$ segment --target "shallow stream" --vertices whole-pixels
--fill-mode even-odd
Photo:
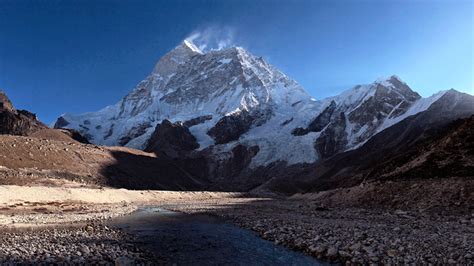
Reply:
[[[184,265],[325,265],[313,258],[277,245],[261,238],[255,233],[221,221],[216,218],[204,215],[189,215],[152,207],[146,207],[138,210],[130,215],[114,219],[110,224],[132,234],[137,235],[140,242],[136,244],[142,245],[171,264]]]

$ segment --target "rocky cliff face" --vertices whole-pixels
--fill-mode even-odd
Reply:
[[[442,92],[427,98],[422,98],[397,76],[380,79],[370,84],[358,85],[336,96],[316,101],[297,83],[260,58],[239,47],[203,53],[192,44],[186,41],[161,58],[150,75],[119,103],[96,112],[79,115],[65,114],[58,119],[56,126],[77,129],[93,143],[104,145],[119,145],[164,153],[173,158],[200,158],[200,163],[204,163],[216,181],[230,173],[240,178],[267,166],[278,165],[286,166],[315,163],[362,146],[381,132],[404,120],[427,110],[448,92]],[[233,160],[228,158],[245,158],[245,164]],[[239,171],[228,171],[237,164]]]
[[[306,128],[297,128],[293,131],[293,135],[298,136],[306,135],[311,132],[321,132],[315,143],[315,148],[319,153],[320,157],[324,159],[341,152],[358,147],[365,142],[382,129],[385,122],[391,119],[403,117],[414,104],[422,98],[408,87],[408,85],[395,76],[392,76],[387,79],[378,80],[369,85],[359,85],[350,90],[345,92],[338,96],[325,100],[330,103],[312,120]]]
[[[155,130],[149,140],[145,151],[154,152],[158,154],[162,154],[171,158],[180,158],[186,156],[188,152],[199,148],[199,144],[197,142],[195,137],[190,133],[188,128],[181,123],[172,123],[168,120],[164,120],[162,123],[157,125]]]
[[[37,120],[36,115],[25,110],[16,110],[6,94],[0,91],[0,134],[21,135],[25,136],[30,134],[41,129],[47,128],[46,126]]]
[[[7,111],[13,112],[14,110],[14,108],[11,102],[4,92],[2,91],[0,91],[0,112]]]

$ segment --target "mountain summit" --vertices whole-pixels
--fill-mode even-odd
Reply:
[[[312,104],[311,97],[295,82],[260,58],[255,57],[242,48],[238,47],[202,53],[189,42],[185,41],[160,59],[151,74],[144,80],[128,95],[118,103],[97,112],[80,115],[64,114],[56,123],[55,127],[65,127],[78,129],[94,143],[109,145],[121,145],[138,148],[144,148],[156,125],[166,118],[174,122],[205,118],[202,122],[189,128],[196,137],[201,149],[208,147],[216,143],[224,144],[237,139],[252,128],[266,123],[273,117],[289,119],[290,114],[296,113]],[[230,127],[239,127],[238,131],[224,126],[229,118],[237,121]]]

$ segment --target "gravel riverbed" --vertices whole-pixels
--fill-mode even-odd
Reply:
[[[140,264],[147,264],[155,262],[159,262],[159,260],[145,250],[142,250],[135,245],[136,239],[132,236],[100,224],[90,224],[83,227],[61,227],[26,229],[2,232],[0,235],[0,264],[36,264],[40,263],[69,264],[121,265]]]
[[[415,211],[397,210],[368,210],[351,208],[345,209],[328,209],[310,201],[247,199],[229,199],[225,201],[202,201],[197,204],[179,204],[167,207],[174,210],[189,213],[204,213],[221,217],[245,228],[253,230],[266,239],[324,260],[348,264],[451,264],[474,265],[474,214],[440,215]]]
[[[75,202],[55,202],[39,203],[23,202],[0,208],[0,265],[49,263],[60,264],[80,264],[113,265],[147,264],[151,262],[159,262],[160,260],[136,245],[137,239],[133,236],[116,229],[107,226],[103,223],[110,219],[128,214],[136,210],[136,206],[128,204],[87,204]]]
[[[146,204],[191,214],[203,214],[220,217],[225,221],[254,231],[263,238],[323,260],[347,264],[443,264],[474,265],[474,215],[470,209],[456,212],[447,210],[432,212],[418,210],[340,208],[321,206],[317,201],[308,200],[272,199],[228,196],[216,198],[204,197],[200,194],[182,194],[166,197],[164,192],[162,197]],[[104,225],[106,220],[119,216],[126,215],[136,209],[141,204],[90,204],[67,202],[27,202],[4,205],[0,210],[0,264],[72,263],[117,265],[138,264],[163,264],[163,259],[149,252],[137,237]]]

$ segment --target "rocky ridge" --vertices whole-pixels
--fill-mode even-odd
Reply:
[[[4,134],[21,135],[25,136],[30,134],[36,131],[47,128],[44,124],[37,120],[36,115],[32,113],[25,110],[16,110],[11,102],[7,96],[4,92],[0,91],[0,134]]]
[[[470,141],[472,133],[467,129],[474,113],[474,97],[451,90],[445,93],[425,111],[409,117],[380,132],[358,148],[337,154],[325,160],[307,165],[298,165],[282,168],[277,165],[260,169],[257,173],[260,177],[265,175],[269,180],[257,190],[279,191],[287,194],[323,191],[343,187],[351,187],[365,184],[373,181],[402,180],[417,180],[425,178],[441,178],[445,179],[461,177],[467,180],[472,179],[472,162],[474,158],[472,154]],[[279,172],[284,174],[275,174]]]
[[[51,129],[37,119],[36,115],[26,110],[16,110],[13,104],[4,92],[0,90],[0,134],[4,135],[6,134],[10,135],[29,136],[39,138],[64,141],[75,141],[83,143],[89,143],[79,132],[73,129]]]

